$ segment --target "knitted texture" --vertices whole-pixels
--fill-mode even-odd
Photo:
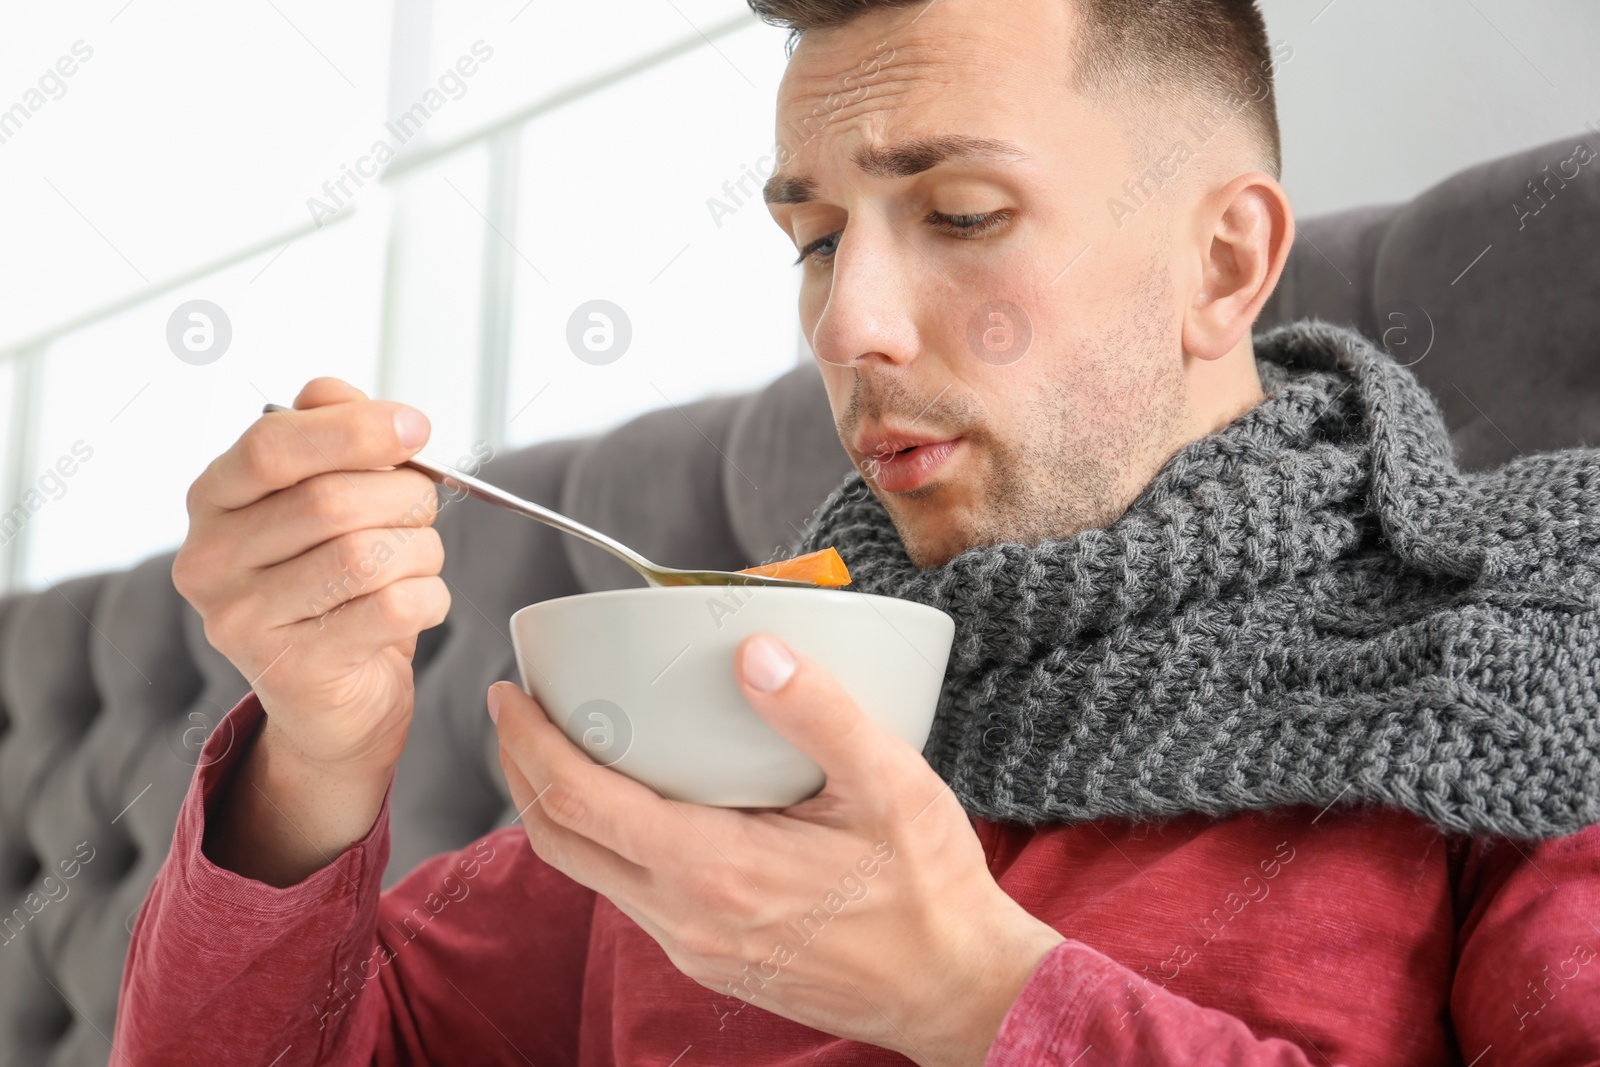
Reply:
[[[925,756],[973,815],[1036,824],[1264,809],[1282,805],[1381,804],[1405,808],[1447,830],[1525,838],[1559,837],[1600,821],[1600,449],[1530,455],[1483,474],[1459,471],[1440,411],[1414,376],[1353,331],[1306,321],[1255,339],[1266,400],[1224,428],[1181,449],[1115,524],[1062,540],[971,548],[936,569],[914,567],[884,507],[853,473],[809,524],[798,548],[836,547],[849,564],[855,588],[941,607],[956,620],[955,644]]]

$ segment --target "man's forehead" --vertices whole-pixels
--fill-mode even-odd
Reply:
[[[1026,157],[1020,148],[993,135],[1004,122],[995,122],[1027,88],[1024,72],[1037,60],[1059,71],[1065,45],[1059,40],[1040,40],[1067,28],[1064,19],[1044,19],[1053,25],[1023,25],[1012,8],[985,8],[974,0],[940,0],[933,4],[876,12],[843,26],[808,32],[797,46],[778,92],[776,123],[777,167],[764,192],[769,203],[800,203],[815,196],[816,186],[806,173],[822,145],[848,144],[848,153],[835,156],[868,176],[907,176],[943,162],[985,162]],[[1064,15],[1062,0],[1042,0],[1059,16]],[[1044,88],[1035,78],[1027,78],[1035,94]]]
[[[936,0],[869,10],[845,23],[809,29],[796,41],[778,96],[830,93],[860,68],[880,65],[950,71],[960,69],[967,78],[987,70],[1001,72],[1045,55],[1059,63],[1077,27],[1069,0]]]
[[[1058,70],[1065,61],[1076,26],[1068,0],[936,0],[868,11],[847,23],[808,30],[798,39],[778,91],[780,123],[786,108],[808,110],[820,99],[851,93],[862,84],[880,82],[892,75],[907,83],[922,82],[947,94],[987,83],[1007,83],[1013,71],[1043,62]]]
[[[804,41],[796,51],[784,73],[777,95],[776,117],[779,136],[812,136],[821,125],[850,119],[861,112],[890,112],[896,109],[945,105],[956,95],[990,96],[1011,82],[1007,65],[989,61],[1000,42],[993,38],[968,40],[969,35],[938,41],[925,41],[920,34],[858,35],[843,44],[842,31],[835,30],[837,41],[808,50]]]

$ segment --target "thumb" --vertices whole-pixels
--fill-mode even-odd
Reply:
[[[743,641],[735,654],[735,676],[746,699],[777,732],[814,760],[826,774],[830,788],[879,780],[887,762],[905,743],[869,718],[831,674],[769,634],[755,634]]]
[[[337,378],[324,376],[313,379],[307,382],[295,399],[292,406],[301,410],[350,401],[367,399],[366,394],[359,389]]]

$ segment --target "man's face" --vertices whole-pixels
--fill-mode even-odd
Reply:
[[[1114,520],[1183,440],[1188,413],[1180,330],[1191,277],[1170,231],[1176,184],[1117,225],[1107,204],[1139,170],[1132,158],[1136,130],[1068,89],[1073,17],[1064,0],[996,4],[982,0],[940,0],[932,5],[874,12],[843,26],[804,34],[778,91],[777,137],[783,162],[767,187],[773,216],[804,253],[800,317],[824,376],[840,438],[858,469],[889,510],[914,562],[932,567],[975,545],[1061,537]]]

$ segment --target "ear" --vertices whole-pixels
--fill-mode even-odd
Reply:
[[[1239,176],[1201,204],[1199,219],[1202,255],[1200,282],[1183,322],[1182,343],[1185,354],[1212,361],[1234,350],[1249,331],[1278,282],[1285,265],[1294,236],[1293,212],[1282,186],[1266,173],[1253,172]]]

